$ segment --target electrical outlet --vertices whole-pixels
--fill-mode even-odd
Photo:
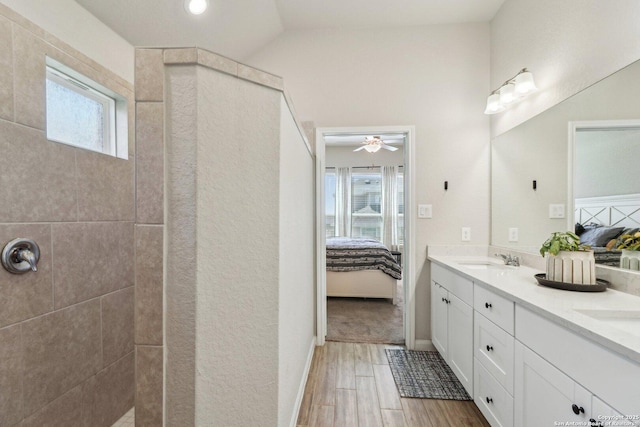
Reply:
[[[509,242],[517,242],[518,240],[518,228],[512,227],[514,228],[509,228],[509,232],[508,237]]]
[[[462,227],[461,232],[461,240],[464,241],[471,241],[471,231],[470,227]]]
[[[565,205],[563,204],[550,204],[549,207],[549,218],[565,218]]]
[[[433,205],[429,204],[418,205],[418,217],[421,218],[432,218],[432,206]]]

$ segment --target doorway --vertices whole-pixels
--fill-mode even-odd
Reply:
[[[402,153],[400,157],[396,156],[392,162],[402,183],[399,192],[403,202],[398,212],[404,226],[397,229],[397,242],[386,244],[401,261],[402,271],[401,293],[398,299],[403,301],[404,308],[402,318],[404,344],[411,350],[415,345],[415,322],[414,243],[412,227],[415,222],[414,210],[410,208],[414,199],[414,165],[413,161],[415,130],[413,126],[384,126],[376,127],[342,128],[316,128],[317,236],[318,271],[317,280],[317,345],[323,345],[327,335],[327,321],[326,238],[328,234],[342,235],[333,229],[340,221],[331,217],[326,208],[326,187],[332,185],[332,180],[325,181],[328,166],[337,167],[347,167],[354,172],[350,179],[350,184],[354,190],[354,205],[348,209],[354,223],[349,225],[349,230],[355,233],[354,237],[372,237],[378,240],[383,240],[380,213],[381,209],[379,197],[380,191],[373,188],[382,181],[382,172],[381,157],[362,150],[358,153],[353,153],[362,143],[366,136],[383,135],[382,141],[387,141],[389,146],[402,146]],[[352,155],[342,163],[336,163],[334,154],[329,156],[331,164],[327,163],[327,151],[337,147],[342,152],[361,156],[355,163]],[[394,306],[386,305],[385,310]],[[383,300],[382,304],[392,304]],[[385,173],[389,170],[387,165]]]

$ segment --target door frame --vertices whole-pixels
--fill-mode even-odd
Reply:
[[[327,329],[326,294],[326,263],[325,198],[324,177],[326,164],[325,159],[325,146],[324,135],[331,134],[355,134],[368,133],[373,134],[396,133],[404,133],[406,137],[404,148],[404,206],[404,230],[405,234],[403,260],[404,322],[405,344],[408,349],[415,349],[415,292],[416,288],[415,267],[415,245],[416,241],[414,228],[416,224],[415,193],[415,126],[411,125],[401,126],[334,127],[328,128],[316,128],[315,140],[316,144],[316,244],[317,262],[316,269],[317,273],[316,300],[316,345],[324,346]]]

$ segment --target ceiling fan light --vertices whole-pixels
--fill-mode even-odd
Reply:
[[[199,15],[205,12],[208,7],[208,0],[185,0],[185,7],[188,12],[194,15]]]
[[[364,147],[366,151],[370,153],[374,153],[380,150],[381,146],[377,144],[369,144]]]

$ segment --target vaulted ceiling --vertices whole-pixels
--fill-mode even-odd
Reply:
[[[186,13],[183,0],[75,0],[134,46],[198,46],[240,60],[264,46],[284,31],[332,28],[374,28],[412,26],[434,24],[490,21],[505,0],[209,0],[210,7],[203,15],[195,16]]]

